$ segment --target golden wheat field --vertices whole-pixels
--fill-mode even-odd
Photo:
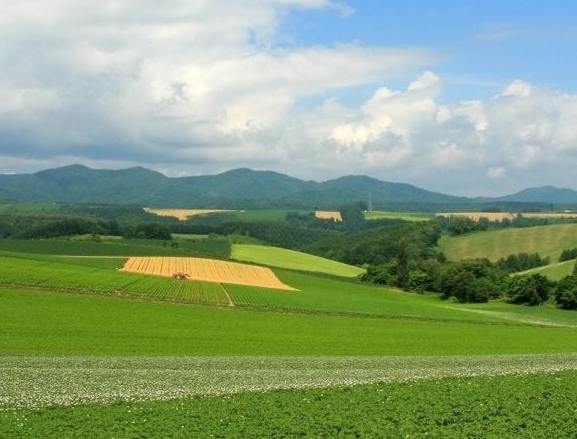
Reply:
[[[130,257],[121,270],[124,271],[169,277],[173,277],[178,274],[184,275],[186,279],[212,282],[254,286],[287,290],[296,290],[281,282],[269,268],[252,265],[200,258],[174,257]]]
[[[337,211],[315,211],[315,215],[317,218],[324,219],[331,219],[335,221],[342,221],[341,213]]]
[[[537,212],[535,213],[523,213],[522,216],[529,218],[553,219],[572,218],[577,218],[577,213],[573,212]]]
[[[201,215],[217,212],[225,212],[230,210],[218,209],[165,209],[145,208],[144,210],[150,213],[160,216],[166,216],[175,217],[183,222],[192,216]]]
[[[464,216],[476,221],[483,217],[491,221],[500,221],[504,219],[514,219],[515,215],[511,213],[503,212],[450,212],[448,213],[437,213],[437,216],[441,216],[448,217]]]

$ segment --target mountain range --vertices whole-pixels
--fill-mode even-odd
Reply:
[[[323,182],[306,181],[271,171],[257,171],[245,168],[234,169],[220,174],[184,177],[168,177],[158,172],[140,167],[117,170],[92,169],[82,165],[70,165],[29,174],[0,174],[0,199],[22,202],[35,202],[129,204],[158,207],[247,209],[254,208],[321,209],[336,209],[345,204],[363,202],[377,210],[432,211],[489,208],[499,208],[512,211],[535,209],[564,208],[577,204],[577,191],[550,186],[526,189],[511,195],[493,198],[477,198],[459,197],[430,191],[407,184],[387,182],[361,175],[350,175]]]

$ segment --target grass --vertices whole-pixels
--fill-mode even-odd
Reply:
[[[519,273],[520,274],[526,274],[539,273],[547,277],[552,280],[559,280],[562,278],[571,274],[576,262],[575,260],[568,260],[570,261],[556,262],[543,267],[539,267],[532,269]]]
[[[484,257],[494,261],[512,254],[525,253],[538,253],[543,257],[549,256],[552,262],[556,261],[564,249],[577,247],[577,223],[561,224],[523,228],[514,228],[474,233],[468,235],[453,237],[446,235],[442,236],[439,242],[439,247],[449,260],[459,260],[469,258],[477,258]]]
[[[512,324],[490,324],[486,316],[470,313],[476,321],[427,320],[404,318],[377,318],[322,314],[299,314],[188,305],[39,291],[14,290],[0,289],[0,301],[3,305],[0,311],[0,352],[5,354],[76,355],[233,356],[242,355],[286,356],[383,355],[473,355],[572,352],[577,344],[577,329],[570,327],[539,327],[516,322]]]
[[[461,305],[455,304],[456,309],[432,295],[419,295],[357,282],[345,282],[341,280],[286,271],[275,270],[281,281],[298,289],[300,291],[283,291],[267,289],[259,289],[234,285],[227,285],[227,290],[237,306],[283,310],[287,311],[344,315],[351,314],[396,318],[409,318],[422,320],[459,321],[465,320],[503,322],[502,318],[487,317],[459,311]]]
[[[230,245],[227,241],[215,239],[200,240],[180,239],[172,241],[137,239],[119,239],[115,237],[111,239],[105,239],[101,242],[71,239],[48,239],[34,240],[0,239],[0,253],[10,252],[51,255],[89,256],[173,256],[208,256],[226,259],[230,254]]]
[[[46,246],[44,254],[2,253],[0,282],[0,437],[342,437],[571,437],[574,433],[576,373],[577,314],[548,307],[522,307],[499,302],[475,305],[441,301],[435,296],[410,294],[331,276],[274,268],[281,280],[301,290],[294,292],[226,285],[228,292],[237,302],[237,307],[202,306],[132,297],[78,294],[78,284],[96,286],[121,279],[114,268],[121,259],[72,257],[80,247],[63,256],[51,256]],[[6,285],[7,275],[36,281],[35,289]],[[185,283],[175,281],[167,289],[168,298]],[[134,275],[133,289],[150,277]],[[46,291],[51,281],[67,291]],[[151,281],[169,284],[172,279],[155,278]]]
[[[329,274],[346,277],[354,277],[365,272],[364,269],[324,258],[296,251],[275,247],[261,245],[239,244],[233,244],[231,251],[231,258],[239,261],[248,262],[275,267]]]
[[[36,214],[42,212],[54,212],[59,210],[62,205],[54,203],[6,203],[0,202],[0,213],[8,213],[13,214],[13,213]]]
[[[397,212],[377,211],[365,212],[365,219],[369,220],[380,219],[401,219],[407,221],[427,221],[436,217],[434,214],[418,213]]]

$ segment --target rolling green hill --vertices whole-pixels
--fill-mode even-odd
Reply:
[[[0,254],[0,436],[26,438],[51,437],[231,437],[318,436],[405,437],[526,437],[528,432],[540,437],[568,437],[572,432],[575,405],[577,313],[561,311],[549,306],[525,307],[499,302],[473,305],[444,301],[433,295],[412,294],[342,278],[286,269],[303,267],[343,272],[344,267],[275,249],[242,247],[236,249],[267,261],[273,269],[283,282],[297,288],[298,292],[172,279],[118,272],[119,259],[107,257],[104,250],[123,255],[129,252],[185,254],[200,247],[165,249],[162,242],[86,243],[47,241],[14,242]],[[51,250],[68,253],[67,257],[50,254]]]
[[[543,257],[549,256],[552,262],[556,262],[562,250],[577,247],[577,224],[573,223],[524,228],[514,228],[481,232],[455,237],[444,235],[439,241],[439,247],[449,260],[457,260],[469,258],[487,258],[493,262],[510,254],[527,253],[538,253]]]
[[[235,260],[248,262],[275,267],[306,271],[323,273],[346,277],[355,277],[365,272],[364,269],[335,261],[301,252],[274,247],[259,245],[241,244],[233,244],[231,251],[231,258]]]

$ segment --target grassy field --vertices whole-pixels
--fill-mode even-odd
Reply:
[[[417,213],[389,212],[385,211],[372,211],[365,213],[365,219],[369,220],[380,219],[401,219],[407,221],[427,221],[431,219],[435,218],[435,214]]]
[[[325,263],[271,250],[258,255],[273,268],[279,278],[299,291],[282,291],[263,288],[184,281],[119,272],[118,265],[132,252],[196,256],[201,251],[194,241],[172,249],[161,242],[81,243],[52,241],[27,243],[0,241],[0,437],[336,437],[569,437],[573,434],[577,359],[577,314],[548,307],[526,307],[497,302],[476,305],[442,301],[437,296],[412,294],[371,285],[321,272]],[[264,249],[248,247],[250,256]]]
[[[57,211],[62,205],[54,203],[6,203],[0,202],[0,213],[5,213],[34,214],[42,212],[48,212]]]
[[[0,240],[0,252],[11,252],[52,255],[85,256],[121,256],[125,257],[136,256],[209,256],[225,259],[230,255],[230,244],[226,240],[210,239],[177,239],[173,241],[135,239],[120,239],[115,237],[108,239],[103,239],[100,243],[89,240],[64,239],[27,240],[13,239]]]
[[[562,278],[571,274],[576,261],[574,260],[568,260],[570,261],[556,262],[543,267],[539,267],[529,270],[519,273],[524,274],[539,273],[553,280],[559,280]]]
[[[233,244],[231,250],[231,258],[235,260],[289,269],[323,273],[346,277],[354,277],[365,272],[365,270],[361,268],[345,264],[324,258],[304,253],[286,249],[261,245]]]
[[[562,224],[524,228],[513,228],[475,233],[467,235],[454,237],[444,235],[439,242],[439,247],[449,260],[458,260],[468,258],[486,257],[490,260],[495,261],[510,254],[527,253],[538,253],[543,257],[547,256],[551,258],[551,262],[556,262],[562,250],[577,247],[577,224]]]
[[[471,320],[451,321],[440,317],[427,319],[403,317],[364,317],[333,314],[287,313],[218,307],[209,307],[77,294],[9,289],[3,288],[0,292],[0,330],[3,336],[0,340],[0,353],[17,355],[89,355],[220,356],[382,356],[515,354],[573,352],[577,343],[577,328],[566,322],[560,322],[566,326],[539,326],[529,321],[504,320],[502,316],[489,316],[479,313],[462,311]]]

